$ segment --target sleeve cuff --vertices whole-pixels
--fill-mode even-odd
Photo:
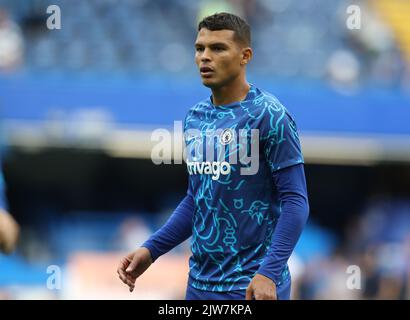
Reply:
[[[151,256],[152,262],[156,261],[159,257],[160,255],[150,244],[146,243],[144,243],[144,244],[140,246],[145,248],[149,250],[147,251],[149,251]]]

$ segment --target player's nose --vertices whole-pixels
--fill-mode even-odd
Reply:
[[[204,62],[209,61],[211,60],[210,51],[208,49],[204,49],[204,50],[201,56],[201,61]]]

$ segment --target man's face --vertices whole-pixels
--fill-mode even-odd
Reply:
[[[234,31],[230,30],[225,30],[211,31],[203,27],[198,33],[195,45],[196,54],[195,55],[195,61],[199,69],[203,84],[210,88],[217,88],[225,85],[237,77],[243,71],[243,60],[242,47],[234,39]]]

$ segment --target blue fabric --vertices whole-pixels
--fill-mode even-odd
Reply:
[[[304,168],[302,163],[273,173],[273,180],[279,195],[280,207],[281,213],[272,239],[272,243],[257,273],[267,276],[277,284],[280,284],[281,279],[285,278],[283,272],[288,273],[287,262],[295,247],[305,225],[309,214],[309,208]]]
[[[279,286],[290,281],[290,277],[287,261],[298,240],[308,216],[308,201],[301,149],[296,124],[292,117],[276,98],[252,86],[245,100],[225,106],[215,106],[210,98],[194,106],[188,113],[184,123],[187,163],[189,178],[188,193],[164,226],[159,230],[143,245],[149,249],[154,260],[192,235],[191,244],[192,255],[190,261],[189,286],[203,291],[222,292],[244,290],[257,272],[269,277]],[[241,156],[241,150],[249,148],[252,137],[249,133],[253,129],[259,132],[257,143],[259,149],[256,154],[257,170],[251,174],[245,174],[255,163],[244,163],[247,154]],[[237,162],[230,161],[230,155],[239,153]],[[245,136],[245,145],[240,139]],[[241,129],[246,129],[244,136]]]
[[[245,290],[234,290],[226,292],[219,292],[205,291],[194,288],[188,285],[187,287],[185,300],[245,300]]]
[[[246,296],[246,290],[237,290],[225,292],[216,292],[199,290],[192,287],[188,285],[185,298],[187,300],[245,300]],[[291,280],[286,282],[279,286],[278,285],[276,292],[278,300],[290,300],[291,292]]]
[[[189,284],[195,288],[207,291],[227,291],[245,289],[264,261],[267,253],[271,246],[272,236],[281,215],[288,213],[283,210],[280,196],[275,184],[274,173],[304,162],[295,120],[286,108],[272,95],[252,85],[244,101],[221,106],[214,105],[211,97],[193,106],[186,116],[184,126],[189,184],[195,203],[191,249]],[[270,262],[262,272],[270,273],[275,282],[279,284],[288,280],[289,276],[287,265],[282,263],[289,257],[282,257],[275,248],[274,254],[280,256],[280,261],[273,266]],[[296,218],[298,222],[286,225],[295,228],[295,238],[299,237],[301,219],[290,212],[290,219]],[[258,146],[259,150],[253,150],[257,157],[254,162],[246,163],[246,156],[252,155],[252,149]],[[245,169],[258,168],[250,175]],[[259,137],[252,136],[252,129],[258,133]],[[301,207],[300,215],[305,216],[305,209]],[[257,144],[252,144],[252,138],[256,139]],[[232,154],[237,163],[232,162]],[[284,234],[293,233],[291,229]],[[293,201],[287,196],[286,201]],[[242,152],[248,148],[247,154]],[[295,244],[292,237],[291,245]],[[287,204],[286,209],[292,207]],[[283,253],[288,253],[287,248]]]

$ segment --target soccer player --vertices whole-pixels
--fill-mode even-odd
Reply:
[[[263,300],[290,299],[291,278],[287,262],[298,240],[309,215],[309,210],[304,168],[304,162],[295,121],[285,107],[272,95],[247,82],[246,77],[246,66],[252,58],[250,27],[242,18],[228,13],[219,13],[205,18],[199,23],[195,49],[195,59],[203,84],[212,90],[212,95],[207,99],[198,103],[189,110],[184,123],[184,136],[187,149],[187,164],[189,175],[189,183],[186,195],[164,226],[155,233],[139,248],[122,259],[117,269],[120,279],[133,291],[136,279],[158,258],[191,236],[191,256],[189,262],[190,269],[186,294],[186,299],[250,299]],[[229,162],[229,155],[235,150],[240,152],[244,148],[238,143],[241,130],[257,130],[257,168],[251,175],[241,169],[255,167],[251,162],[245,167],[241,161]],[[219,131],[213,150],[218,158],[200,162],[205,154],[203,140],[212,131]],[[200,131],[201,137],[191,134]],[[245,159],[243,153],[239,160]]]

